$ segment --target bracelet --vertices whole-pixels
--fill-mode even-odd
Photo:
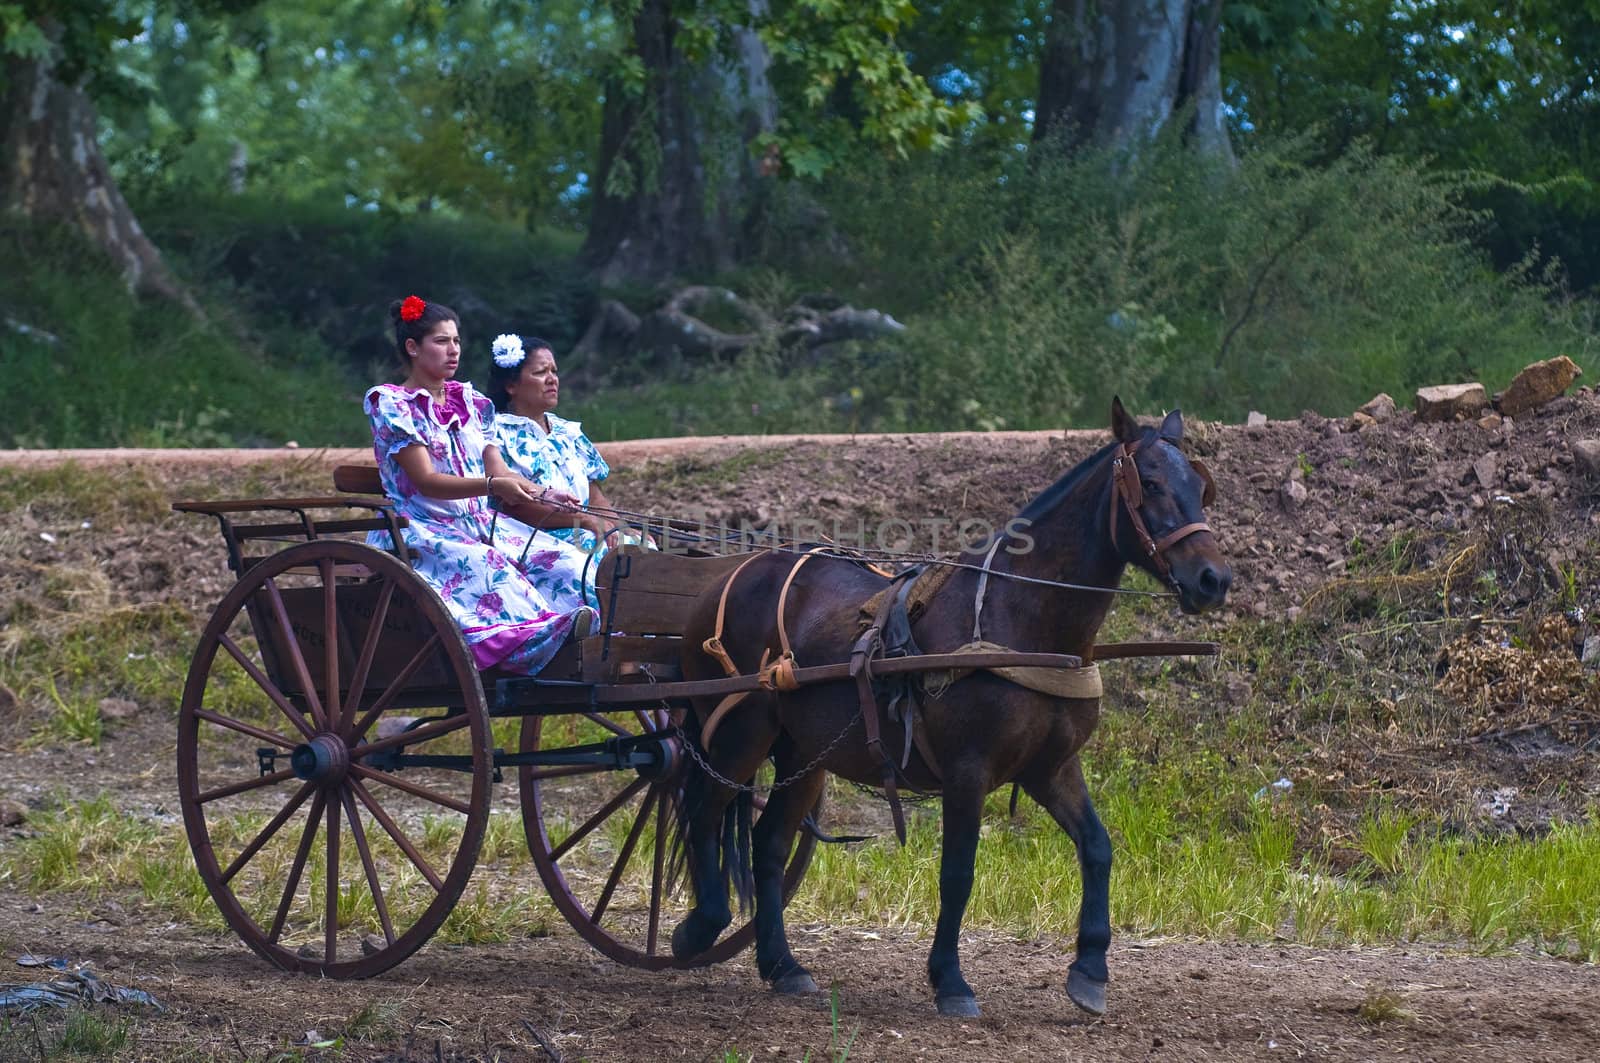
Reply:
[[[493,497],[493,481],[494,477],[492,476],[486,476],[486,494]]]

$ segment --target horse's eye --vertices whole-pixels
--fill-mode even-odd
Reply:
[[[1159,484],[1149,479],[1141,478],[1141,483],[1142,489],[1145,494],[1160,494],[1161,488]]]

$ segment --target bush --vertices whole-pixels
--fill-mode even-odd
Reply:
[[[1527,362],[1563,353],[1591,366],[1594,306],[1561,300],[1557,276],[1516,268],[1497,275],[1472,240],[1482,219],[1463,205],[1466,181],[1358,146],[1329,165],[1312,165],[1297,140],[1257,149],[1231,170],[1205,165],[1173,139],[1130,157],[1091,152],[1059,157],[1040,152],[1003,170],[951,156],[860,168],[831,187],[824,200],[849,253],[829,249],[786,260],[801,279],[831,280],[859,303],[878,305],[911,325],[903,343],[864,360],[866,403],[884,429],[1101,426],[1112,393],[1147,411],[1181,404],[1193,414],[1238,419],[1251,408],[1284,417],[1308,408],[1344,413],[1382,389],[1404,400],[1418,385],[1476,379],[1500,388]]]
[[[7,278],[5,305],[0,310],[0,368],[12,399],[0,427],[0,447],[279,445],[290,438],[305,443],[359,443],[368,437],[357,406],[363,383],[340,367],[315,337],[298,336],[296,344],[257,343],[220,314],[204,325],[168,303],[132,297],[108,261],[73,234],[11,220],[0,222],[0,256],[28,267]]]

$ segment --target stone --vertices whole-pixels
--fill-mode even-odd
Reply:
[[[1358,411],[1350,417],[1349,425],[1352,430],[1359,431],[1377,424],[1377,420],[1370,415],[1361,411]]]
[[[0,722],[7,722],[19,714],[20,708],[20,703],[16,694],[4,683],[0,683]]]
[[[1301,618],[1304,611],[1301,606],[1291,606],[1287,608],[1285,615],[1286,619],[1289,623],[1297,623]]]
[[[1223,686],[1223,695],[1226,702],[1231,705],[1239,706],[1248,702],[1253,692],[1252,686],[1249,680],[1239,675],[1233,675],[1226,679]]]
[[[385,950],[388,946],[385,937],[370,933],[363,936],[360,941],[361,948],[364,955],[369,956],[375,955]]]
[[[101,717],[105,719],[124,719],[135,715],[139,709],[138,703],[124,698],[108,697],[99,700],[98,706]]]
[[[1501,414],[1491,411],[1480,418],[1477,422],[1479,426],[1487,430],[1496,430],[1500,428],[1505,421]]]
[[[1567,356],[1558,357],[1534,363],[1523,369],[1513,380],[1508,388],[1495,396],[1495,404],[1502,414],[1517,416],[1539,407],[1561,395],[1582,373],[1581,368]]]
[[[1571,444],[1572,455],[1578,468],[1586,475],[1591,477],[1600,478],[1600,440],[1590,439],[1580,439]]]
[[[1498,462],[1495,453],[1486,453],[1472,463],[1472,473],[1482,487],[1492,487],[1498,470]]]
[[[1379,393],[1359,408],[1357,412],[1365,415],[1377,421],[1385,421],[1395,416],[1397,412],[1397,407],[1393,398],[1386,393]]]
[[[1252,428],[1261,428],[1266,427],[1268,422],[1266,416],[1261,412],[1252,410],[1248,413],[1246,421],[1246,426]]]
[[[1590,668],[1600,668],[1600,634],[1593,634],[1586,637],[1583,642],[1580,658],[1582,664]]]
[[[1419,388],[1415,394],[1416,413],[1419,420],[1444,422],[1466,417],[1476,417],[1488,404],[1488,394],[1481,383],[1466,383]]]
[[[1297,480],[1290,480],[1279,486],[1279,498],[1286,511],[1293,512],[1299,509],[1305,502],[1308,496],[1308,491],[1304,484]]]
[[[12,827],[22,825],[27,820],[27,812],[24,806],[11,801],[0,801],[0,827]]]

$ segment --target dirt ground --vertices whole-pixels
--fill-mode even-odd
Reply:
[[[507,945],[427,949],[384,977],[355,984],[278,974],[234,942],[173,927],[118,926],[51,903],[0,892],[7,937],[24,947],[92,960],[104,976],[154,993],[168,1012],[140,1022],[140,1042],[155,1056],[187,1048],[207,1058],[263,1059],[314,1032],[328,1038],[370,1001],[398,1003],[393,1040],[383,1046],[349,1045],[344,1059],[721,1060],[731,1049],[760,1060],[831,1059],[853,1034],[848,1058],[864,1060],[1282,1059],[1591,1060],[1600,1041],[1600,973],[1592,967],[1533,957],[1475,957],[1422,948],[1321,950],[1288,945],[1119,940],[1113,945],[1110,1008],[1101,1020],[1079,1014],[1062,991],[1071,943],[974,932],[963,935],[964,967],[985,1009],[981,1020],[937,1018],[920,972],[928,942],[906,931],[792,927],[796,953],[839,992],[839,1041],[833,1044],[829,998],[780,999],[761,987],[748,955],[707,971],[652,973],[624,968],[595,955],[569,932]]]
[[[89,961],[111,981],[153,992],[168,1011],[139,1021],[141,1051],[153,1058],[267,1059],[315,1031],[332,1038],[369,1001],[396,1005],[395,1025],[378,1045],[347,1044],[343,1059],[722,1059],[730,1049],[761,1059],[835,1058],[854,1031],[851,1060],[1374,1058],[1592,1060],[1600,1043],[1600,970],[1531,954],[1482,957],[1430,946],[1328,950],[1289,945],[1119,939],[1113,946],[1109,1013],[1096,1021],[1079,1014],[1062,991],[1072,943],[973,931],[962,938],[966,971],[986,1012],[975,1022],[937,1018],[922,973],[928,941],[907,930],[794,926],[795,950],[839,996],[837,1043],[826,999],[777,999],[762,988],[748,954],[714,970],[655,974],[623,968],[595,954],[561,923],[542,939],[460,948],[430,946],[382,978],[355,984],[278,974],[236,941],[74,897],[27,897],[0,885],[0,983],[30,980],[14,960],[25,951]],[[1191,424],[1191,443],[1212,467],[1221,493],[1212,518],[1237,573],[1229,611],[1202,622],[1160,619],[1142,637],[1202,638],[1236,618],[1285,614],[1346,574],[1363,550],[1408,532],[1418,568],[1438,562],[1452,534],[1483,523],[1500,507],[1544,514],[1539,541],[1515,553],[1529,574],[1505,572],[1510,594],[1553,578],[1593,547],[1596,493],[1568,447],[1573,439],[1600,438],[1600,398],[1584,390],[1507,425],[1420,425],[1408,413],[1364,429],[1313,415],[1260,428]],[[732,524],[807,519],[874,529],[887,518],[1002,519],[1105,438],[1095,433],[1013,433],[1002,438],[888,437],[828,442],[721,440],[606,449],[618,470],[611,496],[640,511]],[[0,535],[0,617],[9,598],[38,594],[44,568],[71,564],[101,573],[106,605],[173,601],[203,613],[231,583],[214,530],[198,518],[172,515],[139,524],[112,516],[88,528],[74,514],[21,510]],[[85,796],[112,788],[128,813],[160,816],[174,808],[172,705],[140,705],[103,746],[0,744],[0,796],[29,805],[48,792]],[[270,469],[258,453],[212,457],[102,455],[105,468],[137,470],[169,498],[324,492],[327,466],[355,454],[278,452]],[[1577,796],[1600,794],[1594,751],[1560,767]],[[0,468],[60,460],[60,456],[0,454]],[[1595,587],[1578,586],[1576,596],[1594,603]],[[1589,631],[1586,619],[1572,628],[1578,644]]]

